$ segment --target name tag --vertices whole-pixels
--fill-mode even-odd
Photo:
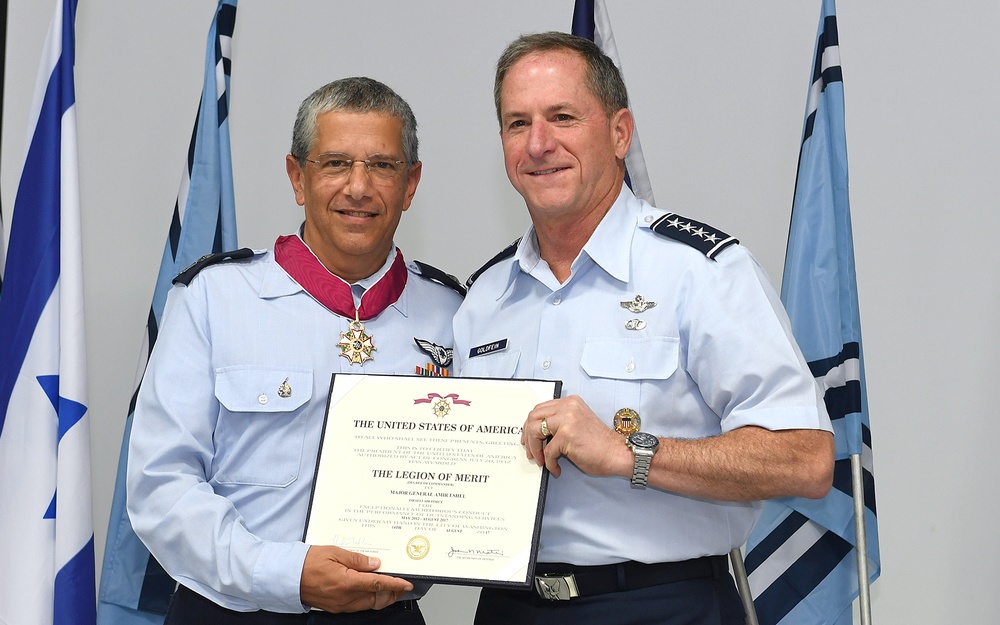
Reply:
[[[505,338],[500,340],[484,344],[471,349],[468,357],[471,359],[478,356],[482,356],[499,351],[502,351],[506,349],[508,344],[508,339]]]

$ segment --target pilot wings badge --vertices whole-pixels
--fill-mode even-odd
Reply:
[[[442,367],[448,367],[452,364],[453,356],[453,348],[442,347],[430,341],[414,337],[414,341],[423,352],[427,353],[436,364]]]

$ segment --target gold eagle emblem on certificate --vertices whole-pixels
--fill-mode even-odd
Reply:
[[[429,541],[425,536],[417,535],[410,539],[406,546],[406,552],[408,557],[413,560],[420,560],[427,556],[430,549],[430,545]]]

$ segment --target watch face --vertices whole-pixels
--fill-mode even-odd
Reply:
[[[644,432],[637,432],[629,435],[629,440],[633,446],[648,449],[655,449],[659,444],[658,438],[651,434]]]

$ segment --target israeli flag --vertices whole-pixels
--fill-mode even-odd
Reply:
[[[869,581],[877,579],[880,569],[870,432],[849,201],[843,82],[834,0],[824,0],[808,97],[781,293],[796,339],[824,395],[834,429],[836,448],[834,484],[828,496],[820,500],[791,498],[767,502],[747,545],[746,566],[760,625],[844,625],[852,622],[852,603],[859,595],[851,454],[861,458]]]
[[[74,61],[76,0],[57,0],[47,39],[33,101],[27,152],[13,211],[0,312],[0,616],[1,623],[13,625],[63,624],[88,625],[95,623],[95,571],[91,495],[91,469],[84,326],[84,309],[74,85]]]
[[[127,453],[137,393],[152,349],[155,343],[171,281],[177,274],[204,254],[237,249],[235,206],[228,117],[232,47],[237,0],[219,0],[208,35],[202,94],[159,271],[142,344],[122,444],[103,563],[98,606],[98,622],[102,625],[158,625],[162,623],[176,585],[134,533],[126,509],[126,481]]]

